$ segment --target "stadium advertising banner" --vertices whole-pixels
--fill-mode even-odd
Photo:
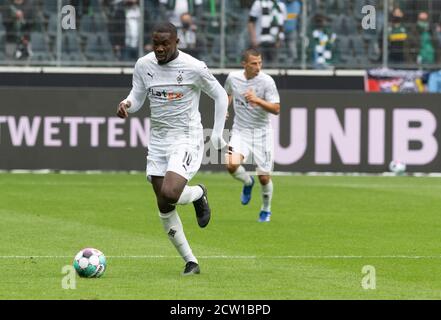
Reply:
[[[391,159],[404,162],[410,172],[441,172],[439,145],[441,141],[439,126],[441,119],[440,96],[427,94],[381,94],[345,92],[325,93],[297,92],[288,90],[281,90],[282,108],[280,117],[272,117],[274,132],[275,170],[289,172],[386,172]],[[115,117],[117,103],[128,94],[128,90],[101,88],[9,88],[0,88],[1,105],[0,112],[0,170],[26,169],[81,170],[145,170],[146,147],[149,141],[150,120],[147,107],[125,121]],[[210,143],[206,143],[206,150],[202,170],[224,170],[223,156],[214,150]],[[212,128],[214,107],[212,101],[204,96],[201,100],[201,111],[204,127]],[[234,113],[230,112],[226,128],[231,128]],[[212,131],[205,130],[206,142]],[[225,138],[230,134],[226,130]]]

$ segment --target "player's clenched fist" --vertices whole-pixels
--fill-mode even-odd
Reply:
[[[258,104],[259,99],[253,89],[249,89],[245,92],[244,96],[246,100],[251,106],[256,107]]]
[[[123,101],[119,104],[117,112],[117,116],[120,118],[125,119],[129,116],[128,115],[127,109],[129,109],[131,105],[130,101]]]

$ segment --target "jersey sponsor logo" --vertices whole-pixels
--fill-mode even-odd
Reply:
[[[235,103],[236,108],[237,107],[241,107],[247,109],[256,110],[258,109],[254,108],[252,104],[246,101],[242,100],[238,98],[236,98],[234,99]]]
[[[148,92],[149,96],[155,97],[164,100],[171,101],[175,101],[180,100],[184,97],[184,93],[182,92],[178,92],[168,91],[164,89],[162,90],[155,90],[151,88],[149,88]]]
[[[234,100],[236,105],[239,106],[245,107],[245,109],[248,105],[248,103],[238,98],[235,98]]]

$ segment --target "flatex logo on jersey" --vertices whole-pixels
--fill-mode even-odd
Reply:
[[[156,97],[156,98],[161,100],[170,102],[171,101],[177,101],[183,99],[184,95],[185,94],[181,91],[175,91],[163,89],[155,88],[157,89],[151,88],[150,87],[147,94],[151,97]]]
[[[235,98],[235,103],[238,107],[239,105],[245,108],[249,107],[249,104],[245,101],[240,100],[242,99]]]

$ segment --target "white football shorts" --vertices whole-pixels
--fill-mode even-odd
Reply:
[[[204,149],[204,142],[202,132],[201,130],[191,136],[186,135],[178,136],[156,137],[152,136],[149,145],[147,159],[147,166],[146,171],[147,177],[155,176],[164,177],[168,171],[175,172],[189,181],[194,177],[200,168],[202,161]]]
[[[265,129],[233,129],[229,145],[229,151],[234,153],[244,155],[244,164],[256,164],[257,166],[256,170],[258,175],[268,175],[273,171],[274,161],[274,149],[273,132],[272,128],[267,128]]]

